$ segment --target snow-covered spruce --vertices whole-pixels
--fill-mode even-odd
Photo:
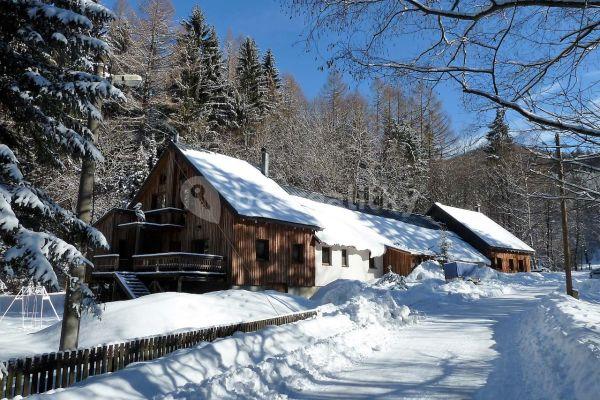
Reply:
[[[0,26],[0,104],[6,112],[1,122],[5,144],[0,145],[0,241],[6,249],[3,255],[3,262],[13,269],[25,270],[33,278],[58,288],[57,271],[68,275],[73,267],[89,263],[75,247],[65,242],[64,238],[93,247],[106,246],[106,241],[101,234],[58,205],[44,192],[36,188],[23,177],[19,158],[25,165],[47,159],[59,166],[63,157],[102,159],[102,155],[95,145],[87,124],[88,118],[101,120],[102,116],[96,104],[99,99],[124,99],[122,93],[103,78],[94,74],[95,59],[107,56],[107,48],[100,33],[113,14],[105,7],[91,0],[66,0],[59,3],[42,0],[16,0],[12,1],[0,1],[0,12],[4,21]]]

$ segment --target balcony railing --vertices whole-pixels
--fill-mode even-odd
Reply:
[[[94,268],[92,272],[111,272],[121,270],[129,270],[133,272],[204,272],[225,273],[222,256],[205,254],[178,252],[172,252],[168,253],[146,254],[136,255],[132,256],[133,264],[129,263],[130,260],[120,259],[118,254],[97,255],[93,257]]]
[[[94,267],[93,271],[101,272],[114,271],[118,270],[119,264],[119,254],[106,254],[104,255],[97,255],[93,257],[93,261]]]
[[[208,272],[225,273],[223,262],[223,257],[215,255],[193,253],[177,252],[172,252],[168,253],[133,255],[133,272],[169,272],[173,271],[188,272],[194,271],[203,272]]]
[[[164,224],[181,225],[185,225],[185,216],[186,212],[182,209],[171,207],[164,208],[145,211],[146,221],[151,223]]]

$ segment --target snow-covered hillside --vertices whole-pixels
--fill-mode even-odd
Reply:
[[[129,339],[243,321],[259,319],[306,310],[315,307],[309,300],[272,291],[254,292],[239,290],[227,290],[199,295],[182,293],[163,293],[150,295],[133,300],[114,302],[103,305],[104,310],[100,319],[90,315],[85,315],[81,322],[80,347],[87,347],[105,343],[118,342]],[[11,326],[3,325],[4,332],[0,336],[0,360],[45,352],[57,351],[60,337],[61,323],[56,323],[40,331],[26,334],[20,329],[20,318],[15,316],[17,322],[11,332],[6,332]]]
[[[435,263],[427,263],[417,268],[405,281],[394,274],[370,283],[348,280],[334,282],[319,291],[312,301],[321,304],[318,317],[283,326],[270,327],[259,332],[241,334],[174,353],[153,362],[135,364],[117,373],[93,378],[75,387],[39,396],[43,398],[70,399],[90,398],[101,399],[228,399],[399,398],[562,399],[566,398],[595,399],[600,390],[600,306],[594,299],[600,289],[600,281],[590,281],[584,272],[575,272],[575,282],[584,300],[570,299],[556,291],[563,291],[564,277],[557,273],[542,274],[530,273],[506,275],[487,269],[479,270],[480,284],[462,281],[446,282]]]

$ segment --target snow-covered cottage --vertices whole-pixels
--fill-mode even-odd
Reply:
[[[441,222],[450,230],[455,232],[463,239],[491,260],[492,267],[505,272],[529,272],[531,268],[531,256],[536,252],[530,246],[481,212],[448,206],[440,203],[435,203],[429,210],[427,214],[437,221]]]
[[[314,216],[320,228],[315,234],[315,285],[319,287],[338,279],[357,279],[366,280],[380,276],[389,269],[396,273],[406,276],[423,260],[442,256],[442,243],[446,243],[448,260],[475,263],[481,265],[489,265],[490,261],[473,247],[459,238],[455,233],[441,230],[438,224],[423,215],[405,213],[349,203],[333,198],[291,187],[284,187],[303,208],[306,212]]]
[[[171,144],[161,157],[147,179],[126,209],[113,209],[94,224],[104,233],[111,247],[107,254],[97,254],[94,258],[95,268],[91,278],[99,289],[112,286],[111,297],[120,292],[132,298],[154,291],[170,290],[200,292],[230,287],[257,289],[268,288],[309,295],[318,287],[340,278],[368,279],[379,276],[389,268],[406,276],[421,260],[441,255],[443,246],[448,248],[447,256],[452,260],[489,264],[488,259],[453,233],[441,230],[438,225],[426,217],[365,208],[358,211],[293,188],[284,189],[259,169],[242,160],[209,151],[197,150],[178,144]]]
[[[172,143],[162,155],[127,209],[114,209],[99,219],[95,225],[106,237],[111,247],[109,254],[97,255],[94,259],[96,268],[92,275],[95,281],[114,279],[114,284],[127,293],[127,286],[145,286],[152,291],[170,290],[199,292],[229,287],[263,287],[300,292],[315,285],[313,239],[314,233],[318,228],[316,220],[301,209],[281,187],[245,161],[212,152],[193,149]],[[131,209],[140,202],[144,216],[141,221]],[[128,293],[128,297],[135,297],[136,293]]]

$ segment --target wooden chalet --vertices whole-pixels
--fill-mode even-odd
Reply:
[[[112,209],[94,224],[106,237],[111,249],[105,254],[96,254],[93,259],[95,266],[89,278],[103,298],[136,297],[152,292],[167,291],[202,292],[230,287],[257,287],[300,292],[315,285],[314,231],[318,228],[312,217],[293,207],[286,192],[256,168],[244,161],[208,151],[194,150],[178,144],[170,144],[157,163],[127,209]],[[140,202],[142,213],[132,210]]]
[[[435,203],[426,214],[440,222],[457,234],[465,241],[474,247],[491,260],[491,267],[505,272],[531,272],[531,258],[535,252],[531,247],[481,212],[463,209],[444,205],[440,203]]]
[[[95,267],[87,278],[102,299],[133,298],[154,292],[169,291],[203,292],[227,288],[274,289],[308,296],[319,287],[341,278],[366,280],[378,277],[390,270],[406,276],[423,260],[439,256],[441,239],[445,237],[451,244],[450,259],[488,265],[490,261],[476,249],[452,232],[445,232],[429,217],[361,206],[336,203],[333,199],[279,185],[268,177],[268,155],[263,152],[263,167],[259,169],[242,160],[209,151],[192,149],[172,142],[163,154],[127,208],[115,208],[100,218],[95,225],[107,238],[111,250],[93,256]]]

